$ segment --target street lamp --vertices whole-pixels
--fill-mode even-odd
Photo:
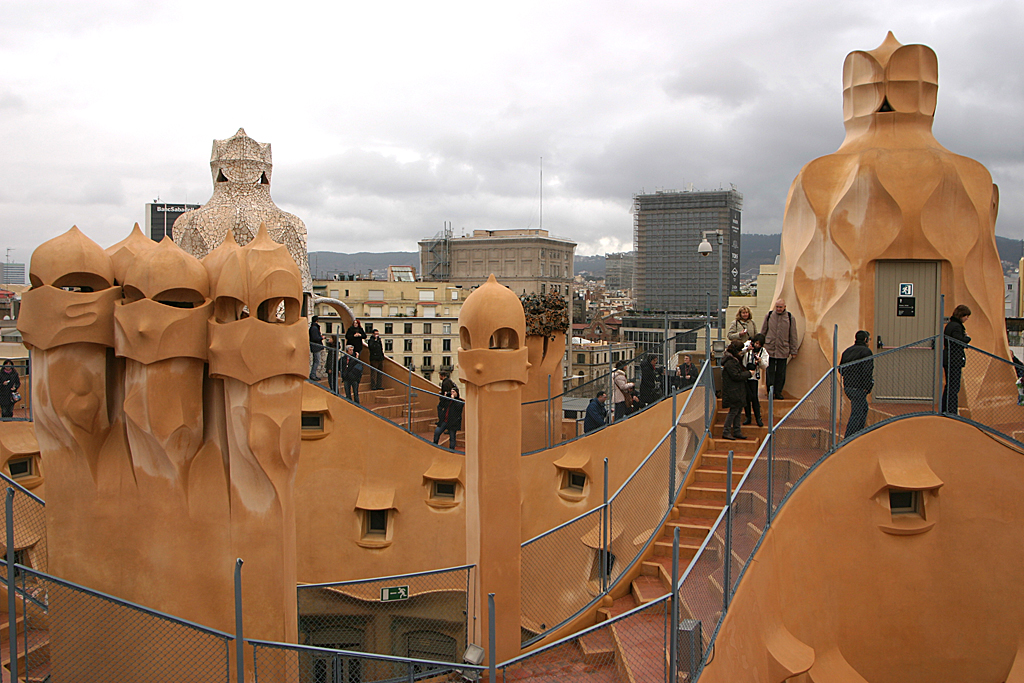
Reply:
[[[719,246],[719,277],[717,306],[718,304],[717,323],[718,329],[717,338],[720,342],[722,339],[722,329],[724,325],[722,318],[722,297],[723,275],[723,256],[724,230],[708,230],[702,232],[702,240],[698,246],[698,254],[703,257],[710,255],[712,251],[712,247],[708,239],[709,234],[717,236],[717,242]]]

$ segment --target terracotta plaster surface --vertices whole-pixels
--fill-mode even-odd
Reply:
[[[305,433],[295,479],[298,579],[305,584],[392,575],[458,566],[466,562],[465,501],[465,455],[436,447],[310,382],[303,385],[303,411],[324,413],[328,433],[320,439]],[[392,543],[376,548],[361,547],[362,515],[358,507],[362,491],[391,491]],[[455,504],[447,508],[430,505],[432,477],[458,481]]]
[[[271,144],[255,142],[241,127],[234,136],[223,140],[214,140],[210,163],[214,186],[213,195],[202,207],[183,214],[176,219],[173,228],[173,239],[187,252],[201,260],[222,243],[229,231],[237,243],[244,246],[255,238],[262,223],[267,225],[271,239],[285,246],[300,271],[303,292],[312,292],[312,281],[309,274],[306,227],[301,219],[278,208],[270,197],[270,182],[272,174]]]
[[[739,586],[717,640],[714,657],[702,675],[701,681],[806,681],[829,683],[1021,680],[1020,649],[1024,636],[1024,504],[1018,484],[1024,479],[1024,455],[964,423],[930,415],[898,421],[864,434],[835,452],[800,485],[779,512]],[[901,488],[922,487],[923,515],[890,513],[885,479]],[[922,532],[909,535],[888,534],[883,527],[901,523],[900,518],[930,525]]]
[[[957,304],[967,304],[973,312],[969,329],[973,345],[1009,359],[1004,323],[1003,282],[994,233],[999,193],[984,165],[943,148],[931,133],[939,80],[936,54],[924,45],[901,45],[891,33],[876,50],[850,52],[843,67],[843,111],[847,137],[836,152],[808,163],[795,179],[788,194],[782,232],[781,258],[774,298],[784,298],[799,328],[800,351],[787,368],[786,395],[800,398],[831,366],[833,326],[839,324],[840,351],[859,329],[874,330],[875,272],[878,260],[931,260],[940,262],[947,316]],[[968,405],[977,393],[977,387],[966,387]]]
[[[58,576],[222,630],[234,628],[232,577],[235,557],[244,558],[245,628],[256,637],[286,641],[296,638],[293,477],[299,453],[302,384],[306,368],[295,370],[295,330],[305,330],[297,311],[302,294],[300,272],[285,248],[272,242],[265,230],[246,247],[235,247],[214,273],[169,240],[150,248],[132,249],[132,237],[107,253],[75,229],[37,248],[31,265],[34,288],[27,293],[19,325],[34,354],[35,430],[46,476],[47,530],[50,545],[49,570]],[[216,345],[221,329],[245,323],[263,349],[238,362],[224,356],[245,354]],[[54,632],[51,649],[72,647]],[[223,371],[215,378],[204,370],[206,360]],[[222,289],[231,304],[214,310]],[[77,650],[61,656],[90,657]],[[69,317],[78,323],[66,334]],[[84,307],[91,315],[75,315]]]
[[[496,651],[487,654],[496,661],[506,661],[520,652],[520,597],[521,457],[522,385],[526,383],[528,366],[525,313],[518,297],[491,277],[466,298],[459,315],[460,345],[458,352],[461,380],[465,383],[466,485],[466,562],[477,566],[476,599],[480,615],[475,624],[472,642],[487,643],[488,593],[495,593]]]

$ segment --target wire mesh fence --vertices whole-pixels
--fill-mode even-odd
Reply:
[[[14,563],[44,572],[48,571],[46,522],[44,501],[28,491],[7,475],[0,473],[5,487],[13,490],[13,512],[12,516],[14,536]],[[5,506],[0,506],[0,535],[6,527],[7,515]],[[18,468],[18,460],[8,460],[8,467]],[[6,568],[0,571],[0,581],[6,580]],[[4,542],[4,554],[6,551],[6,542]]]
[[[604,681],[665,682],[668,678],[669,596],[666,595],[619,616],[567,638],[499,665],[496,679],[504,683],[518,680],[555,681],[562,683]]]
[[[31,420],[31,357],[22,358],[0,358],[0,421],[24,421]]]
[[[592,604],[603,595],[604,580],[601,561],[607,533],[604,516],[605,506],[597,508],[523,544],[521,550],[521,601],[523,642],[531,642],[540,636],[565,622]]]
[[[298,609],[299,642],[306,645],[439,661],[460,662],[464,656],[475,613],[475,605],[471,604],[473,565],[442,570],[365,580],[298,586]]]
[[[230,673],[229,659],[232,651],[232,636],[159,613],[47,575],[17,564],[14,569],[20,596],[34,596],[35,600],[19,597],[16,633],[18,674],[26,680],[46,680],[75,682],[114,681],[228,681]]]
[[[680,622],[677,626],[677,630],[687,621],[691,622],[688,629],[693,630],[695,625],[698,633],[701,653],[706,652],[711,640],[714,628],[724,611],[724,595],[723,586],[725,571],[726,547],[726,516],[724,508],[681,578],[677,589],[678,593]]]
[[[1024,363],[1007,360],[973,347],[964,347],[963,364],[959,371],[961,388],[958,406],[958,415],[1024,446]],[[947,380],[952,373],[947,368]]]
[[[285,680],[294,683],[372,683],[380,681],[457,680],[463,677],[472,680],[479,678],[485,667],[466,664],[384,656],[352,651],[340,651],[329,648],[246,640],[253,648],[254,682],[278,683]]]

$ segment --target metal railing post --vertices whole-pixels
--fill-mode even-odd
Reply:
[[[600,573],[602,594],[607,591],[609,581],[607,564],[608,550],[608,537],[609,519],[608,492],[609,488],[608,479],[608,459],[606,456],[604,464],[603,504],[602,525],[602,544]]]
[[[833,450],[836,446],[838,433],[837,424],[838,410],[837,412],[838,394],[837,372],[838,362],[838,325],[835,323],[833,334],[832,368],[831,387],[830,416],[830,444],[829,451]]]
[[[34,421],[33,413],[34,407],[34,389],[32,385],[32,378],[34,377],[32,369],[32,350],[30,347],[29,351],[27,371],[29,387],[28,395],[29,399],[28,401],[29,407],[29,420]]]
[[[669,508],[673,507],[676,501],[676,482],[677,460],[677,394],[673,389],[672,396],[672,414],[670,440],[670,461],[669,484],[669,499],[668,497]]]
[[[407,665],[407,683],[415,683],[415,667],[413,663],[409,662]]]
[[[706,358],[705,361],[704,371],[706,375],[703,380],[704,384],[704,423],[705,433],[710,430],[712,419],[711,412],[711,406],[714,401],[713,380],[713,371],[710,364],[710,358]],[[710,332],[710,327],[707,331]]]
[[[551,449],[552,443],[552,425],[551,402],[551,376],[550,373],[547,377],[547,390],[546,409],[547,417],[546,421],[547,425],[547,447]]]
[[[775,427],[773,411],[774,387],[770,387],[768,391],[768,414],[769,424],[767,462],[767,521],[766,528],[771,525],[773,514],[773,493],[774,439]]]
[[[495,593],[489,593],[488,596],[488,649],[489,671],[489,683],[496,683],[496,636],[495,603]]]
[[[941,405],[941,400],[943,383],[942,370],[942,359],[945,341],[943,325],[942,324],[944,316],[944,295],[940,294],[938,305],[938,316],[934,347],[935,347],[935,354],[933,388],[933,403],[936,407],[935,413],[940,414],[944,411],[944,406]]]
[[[728,609],[730,601],[731,583],[732,519],[732,480],[734,451],[730,450],[728,454],[727,467],[726,496],[726,517],[725,552],[723,574],[723,616]]]
[[[614,380],[615,363],[612,359],[612,354],[609,350],[609,378],[608,401],[611,405],[612,409],[608,411],[609,418],[608,423],[611,424],[620,416],[614,415],[615,406],[614,395],[615,397]],[[609,346],[611,343],[609,340]]]
[[[674,527],[673,540],[671,595],[670,602],[671,619],[669,632],[670,638],[669,679],[673,683],[678,680],[678,637],[679,615],[678,592],[679,562],[679,527]]]
[[[12,487],[8,487],[5,501],[6,529],[6,579],[8,598],[9,642],[10,656],[10,673],[12,681],[18,681],[17,632],[16,598],[15,591],[14,566],[15,561],[14,540],[13,503],[15,492]]]
[[[236,661],[237,673],[236,679],[238,683],[244,683],[244,643],[243,632],[242,599],[241,570],[243,563],[242,559],[238,558],[235,565],[234,578],[235,620]]]
[[[705,346],[705,358],[710,361],[711,348],[710,329],[711,331],[710,322],[710,292],[706,292],[706,308],[707,322]]]
[[[412,385],[411,387],[412,379],[412,366],[408,367],[407,400],[407,428],[410,433],[412,433]]]

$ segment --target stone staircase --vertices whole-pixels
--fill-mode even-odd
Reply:
[[[758,427],[754,424],[742,427],[745,440],[727,440],[721,438],[727,410],[723,410],[719,399],[710,440],[697,456],[692,479],[682,490],[674,511],[640,561],[640,574],[630,582],[629,591],[598,611],[598,622],[605,621],[667,595],[671,590],[673,538],[675,529],[680,531],[679,572],[683,572],[696,555],[725,505],[728,452],[733,451],[733,490],[738,485],[768,432],[768,427]],[[633,683],[662,676],[669,657],[664,638],[665,616],[661,610],[635,615],[608,628],[595,630],[576,641],[587,680]],[[761,514],[734,515],[733,554],[735,568],[750,554],[762,531],[743,517],[763,518],[765,501],[746,501],[740,506],[739,499],[734,511],[741,507],[756,512],[759,505]],[[724,579],[722,575],[720,552],[724,552],[724,538],[708,541],[719,545],[719,558],[709,568],[695,567],[698,576],[706,570],[707,594],[700,598],[722,605]],[[562,658],[548,656],[530,664],[522,678],[549,678],[552,672],[571,665]],[[774,413],[776,424],[796,404],[796,400],[776,400]],[[681,619],[699,615],[687,602],[685,596],[680,605]],[[763,418],[767,419],[766,401],[762,400]]]

